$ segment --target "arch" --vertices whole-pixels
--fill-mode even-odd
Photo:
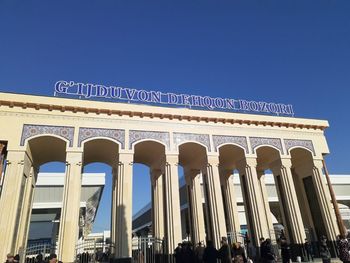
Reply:
[[[113,167],[117,163],[120,146],[121,144],[110,138],[101,137],[103,138],[92,138],[84,142],[83,147],[84,150],[83,157],[84,166],[91,163],[99,162],[104,163]]]
[[[108,137],[102,136],[98,136],[96,137],[92,137],[88,139],[86,139],[83,141],[81,141],[81,145],[83,148],[85,144],[91,141],[96,140],[105,140],[110,141],[117,144],[120,147],[122,147],[122,143],[119,141],[118,141],[115,139]]]
[[[136,163],[140,163],[149,166],[149,167],[156,166],[160,168],[161,165],[165,160],[166,145],[163,143],[156,140],[151,139],[144,139],[146,140],[141,140],[136,143],[133,145],[134,155],[134,162]]]
[[[278,148],[275,147],[271,145],[261,145],[257,147],[256,146],[257,164],[257,169],[260,170],[264,171],[265,170],[269,170],[275,163],[281,159],[281,153]]]
[[[249,151],[247,140],[247,137],[243,136],[239,136],[223,135],[212,135],[214,149],[217,153],[219,147],[224,144],[231,143],[241,146],[243,148],[248,155]]]
[[[69,140],[59,135],[54,134],[44,133],[45,134],[40,134],[29,137],[30,138],[25,139],[24,144],[23,146],[28,147],[29,142],[37,138],[42,137],[53,137],[61,140],[64,141],[64,142],[69,144]]]
[[[275,146],[267,144],[263,144],[258,146],[257,145],[254,149],[255,154],[260,148],[262,148],[266,147],[271,148],[278,151],[281,156],[282,154],[281,149],[280,149]]]
[[[201,169],[203,166],[207,161],[207,154],[208,152],[206,146],[198,142],[188,141],[182,143],[178,146],[179,158],[179,162],[181,166],[185,167],[189,167],[189,166],[193,169]]]
[[[244,158],[246,154],[245,149],[241,146],[234,143],[225,143],[218,147],[220,165],[222,168],[232,170],[237,168],[237,163]]]
[[[291,156],[291,152],[294,150],[299,148],[307,151],[310,152],[311,155],[315,155],[314,151],[313,151],[310,149],[304,146],[292,146],[294,147],[290,147],[288,150],[288,152]]]
[[[51,134],[40,134],[31,138],[27,140],[26,145],[27,151],[32,158],[33,162],[36,166],[40,166],[45,163],[53,161],[64,162],[66,161],[66,151],[69,140],[65,139],[60,136]]]
[[[208,149],[208,146],[200,142],[192,140],[187,140],[189,141],[184,141],[178,144],[177,147],[178,152],[180,148],[180,146],[181,146],[185,144],[190,143],[197,144],[205,148],[207,153],[208,151],[209,153],[210,149]]]
[[[230,146],[237,147],[241,149],[246,153],[247,153],[245,148],[243,146],[236,143],[230,142],[226,143],[223,143],[219,145],[216,147],[216,151],[218,151],[219,152],[222,147],[226,146]]]
[[[69,147],[73,146],[74,131],[74,127],[66,126],[60,126],[44,125],[24,124],[23,126],[20,144],[23,147],[26,140],[33,137],[37,135],[54,135],[59,136],[68,140],[69,142]]]
[[[253,154],[254,152],[255,154],[256,149],[261,146],[271,146],[277,148],[281,154],[285,154],[284,153],[282,145],[282,142],[280,138],[275,138],[257,137],[249,137],[250,141]]]
[[[80,147],[83,141],[84,141],[91,138],[96,138],[101,137],[113,139],[116,141],[118,141],[122,149],[126,148],[125,147],[125,130],[119,129],[98,128],[84,127],[80,127],[79,129],[78,142],[78,147]]]
[[[132,143],[131,146],[131,150],[133,150],[134,152],[136,145],[137,145],[141,143],[149,141],[150,142],[158,143],[162,144],[165,148],[166,149],[167,149],[167,145],[163,142],[159,140],[155,139],[141,139],[139,140],[138,140]]]

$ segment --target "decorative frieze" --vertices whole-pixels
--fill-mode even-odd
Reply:
[[[284,139],[285,148],[289,154],[289,150],[294,147],[301,147],[305,148],[309,150],[316,156],[315,151],[312,140],[308,140],[290,139]]]
[[[167,150],[171,149],[170,148],[170,136],[168,132],[152,131],[134,130],[130,130],[129,133],[129,148],[131,149],[133,144],[141,140],[148,140],[146,139],[158,141],[166,145]]]
[[[125,130],[119,129],[115,129],[95,128],[82,127],[79,129],[78,146],[80,147],[82,142],[88,139],[90,139],[96,137],[103,137],[110,138],[119,142],[123,150],[125,147]]]
[[[26,140],[31,137],[43,134],[49,134],[59,136],[64,138],[68,140],[70,148],[73,144],[74,132],[74,127],[64,126],[39,125],[28,124],[24,124],[23,126],[21,140],[20,145],[23,146]]]
[[[235,136],[217,135],[213,135],[213,138],[214,150],[217,151],[218,147],[224,144],[235,144],[240,146],[245,149],[245,153],[249,154],[249,151],[246,137],[242,136]]]
[[[255,148],[262,145],[273,146],[273,147],[278,149],[281,153],[282,154],[284,154],[283,148],[282,146],[281,139],[277,138],[273,138],[257,137],[249,137],[250,141],[253,154],[254,152],[255,154]]]
[[[174,140],[174,144],[176,148],[181,144],[184,142],[197,142],[202,144],[207,147],[207,150],[210,151],[210,138],[208,134],[202,134],[184,133],[175,133],[173,134]]]

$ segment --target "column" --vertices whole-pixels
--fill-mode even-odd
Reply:
[[[191,227],[191,233],[192,241],[195,245],[201,242],[205,243],[206,239],[205,232],[205,226],[203,208],[203,202],[201,180],[201,174],[199,170],[191,169],[185,173],[186,181],[188,190],[189,188],[188,199],[189,209],[190,213]]]
[[[23,201],[22,206],[22,212],[19,219],[19,230],[17,238],[16,246],[15,247],[15,251],[17,251],[20,256],[22,262],[24,262],[26,246],[29,232],[30,220],[31,216],[32,208],[34,193],[35,184],[38,172],[35,168],[31,167],[28,176],[25,175],[27,180],[24,189]]]
[[[130,262],[132,255],[132,178],[133,153],[119,153],[119,160],[114,178],[112,205],[114,209],[112,216],[112,226],[113,232],[112,236],[114,237],[114,256],[118,262]]]
[[[17,254],[16,246],[19,236],[24,234],[19,231],[24,231],[20,227],[20,217],[25,214],[29,209],[22,204],[28,205],[25,199],[25,186],[26,186],[32,164],[28,155],[23,151],[9,151],[7,157],[7,165],[0,202],[0,246],[0,260],[5,260],[7,253],[12,253]]]
[[[225,170],[221,171],[221,181],[223,192],[223,197],[225,198],[226,202],[225,201],[227,216],[226,221],[228,233],[232,233],[233,237],[233,241],[236,242],[238,241],[237,236],[240,232],[240,228],[239,217],[238,213],[236,197],[235,193],[233,177],[233,171],[231,170]]]
[[[2,181],[3,166],[5,154],[4,151],[6,145],[4,144],[6,143],[1,143],[0,141],[0,185]],[[1,190],[0,193],[1,195]]]
[[[327,236],[330,241],[335,241],[336,237],[339,233],[339,230],[337,226],[335,215],[332,205],[330,200],[331,200],[330,194],[325,182],[325,179],[323,175],[323,165],[322,160],[314,160],[313,175],[314,180],[315,184],[315,188],[318,198],[322,216],[325,228],[327,232]]]
[[[273,240],[277,239],[274,233],[274,230],[271,216],[271,212],[269,204],[268,196],[265,181],[265,176],[264,171],[257,171],[258,178],[260,189],[264,207],[266,219],[267,225],[268,223],[269,237]]]
[[[152,221],[153,233],[153,237],[159,239],[163,239],[164,237],[164,214],[163,207],[164,209],[163,196],[163,182],[162,171],[159,169],[152,169],[151,172],[152,194]]]
[[[178,163],[178,154],[167,154],[166,159],[164,179],[164,195],[165,229],[165,253],[171,255],[176,247],[178,243],[182,241],[181,232],[180,202],[179,193]]]
[[[264,202],[261,197],[262,197],[261,191],[258,180],[257,172],[256,168],[257,164],[256,158],[246,158],[240,161],[238,169],[241,177],[242,191],[243,194],[246,213],[247,222],[249,230],[249,236],[251,240],[256,247],[260,247],[259,240],[260,237],[269,237],[269,227],[266,220],[266,213],[264,205]]]
[[[212,240],[216,248],[220,248],[221,244],[220,245],[221,237],[226,237],[227,235],[225,220],[223,204],[222,194],[220,182],[219,171],[218,167],[219,163],[219,156],[208,156],[208,162],[204,176],[207,184],[207,197],[209,209],[209,219],[211,228]]]
[[[78,151],[70,151],[66,153],[66,163],[65,182],[64,187],[59,230],[58,251],[59,253],[58,258],[64,263],[73,262],[75,259],[75,249],[79,234],[79,225],[80,203],[82,176],[82,157],[83,153]]]
[[[290,238],[290,242],[299,246],[303,244],[305,239],[305,232],[297,197],[295,188],[292,176],[291,168],[292,164],[290,159],[282,159],[271,167],[272,172],[277,179],[276,181],[276,185],[278,184],[280,188],[280,201],[283,207],[284,212],[286,220],[288,225],[286,226],[288,230]]]

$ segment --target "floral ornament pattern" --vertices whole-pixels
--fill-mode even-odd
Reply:
[[[315,155],[316,155],[312,140],[307,140],[289,139],[284,139],[284,143],[287,151],[289,154],[289,150],[294,147],[300,146],[310,150]]]
[[[169,151],[170,145],[170,136],[168,132],[152,131],[134,130],[130,130],[129,133],[129,148],[131,149],[133,144],[138,141],[143,140],[147,140],[147,139],[159,141],[166,145],[166,147]]]
[[[113,139],[117,141],[121,144],[121,148],[124,149],[125,145],[125,130],[117,129],[92,128],[83,127],[79,129],[79,133],[78,146],[80,147],[82,142],[88,139],[96,137],[105,137]]]
[[[64,138],[68,140],[69,141],[69,145],[71,148],[73,144],[74,132],[74,127],[64,126],[39,125],[28,124],[24,124],[23,126],[21,140],[19,145],[23,146],[26,140],[31,137],[43,134],[50,134],[59,136]]]
[[[229,143],[236,144],[240,146],[245,149],[245,153],[249,153],[247,141],[246,137],[242,136],[231,136],[217,135],[213,135],[213,138],[214,150],[217,151],[218,147],[223,144]]]
[[[198,142],[206,146],[208,151],[211,151],[210,143],[210,139],[208,134],[201,134],[183,133],[174,133],[174,143],[176,148],[182,143],[188,141],[193,141]]]
[[[255,148],[262,145],[269,145],[274,147],[278,149],[283,155],[284,153],[282,146],[281,139],[277,138],[273,138],[255,137],[251,137],[249,138],[250,140],[253,153],[255,153]]]

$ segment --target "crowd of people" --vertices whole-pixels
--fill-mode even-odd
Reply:
[[[231,247],[228,242],[226,237],[223,237],[221,241],[221,246],[219,250],[215,248],[212,241],[207,241],[207,245],[205,248],[202,242],[199,242],[195,248],[191,242],[187,242],[179,243],[177,247],[174,252],[175,259],[176,263],[216,263],[219,258],[222,263],[232,263],[233,261],[239,263],[247,263],[247,259],[246,254],[244,249],[239,242],[236,243]]]
[[[209,240],[205,247],[203,242],[200,242],[195,246],[190,242],[179,243],[174,252],[175,262],[178,263],[217,263],[218,261],[222,263],[251,263],[255,262],[264,263],[275,263],[277,259],[276,251],[272,244],[271,239],[260,238],[260,250],[256,253],[249,252],[249,242],[246,243],[244,248],[240,242],[236,242],[230,245],[226,237],[222,237],[221,242],[221,247],[217,250],[214,246],[213,242]],[[350,242],[348,236],[338,236],[337,245],[337,252],[340,260],[344,263],[350,263]],[[291,246],[283,235],[279,240],[280,254],[282,263],[290,263],[292,259]],[[331,263],[331,254],[326,236],[321,236],[319,246],[319,254],[323,263]],[[42,254],[39,254],[34,258],[26,258],[25,263],[59,263],[56,253],[44,258]],[[306,239],[304,245],[304,256],[303,261],[314,261],[314,249],[310,242]],[[91,262],[92,254],[84,253],[77,256],[77,261],[81,263],[86,263]],[[94,260],[100,262],[108,262],[109,256],[101,251],[95,254]],[[20,263],[20,256],[8,253],[6,263]],[[144,262],[143,257],[138,256],[136,262]]]
[[[42,254],[38,254],[37,256],[33,258],[28,258],[30,257],[25,258],[25,262],[28,263],[61,263],[63,262],[59,261],[58,262],[57,255],[53,253],[48,256],[49,257],[44,258]],[[18,263],[20,262],[20,258],[19,254],[18,254],[14,256],[13,254],[9,253],[8,255],[7,253],[7,258],[5,263]]]

